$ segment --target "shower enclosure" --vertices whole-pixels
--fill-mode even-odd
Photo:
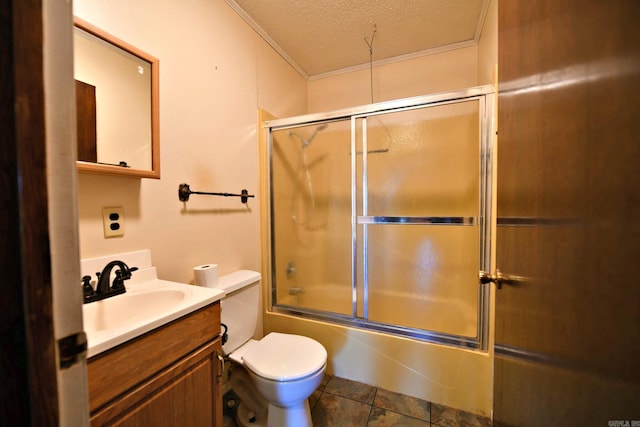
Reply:
[[[338,111],[265,122],[267,137],[270,216],[270,307],[273,311],[405,336],[416,339],[483,350],[487,348],[489,285],[479,283],[479,270],[491,271],[493,101],[493,86],[483,86],[457,92],[380,103]]]

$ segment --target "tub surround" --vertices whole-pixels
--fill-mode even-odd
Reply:
[[[350,380],[374,385],[393,392],[404,394],[485,417],[490,417],[492,405],[492,351],[484,352],[458,349],[380,333],[268,312],[265,315],[265,333],[273,331],[305,335],[318,341],[327,349],[328,355],[327,373]]]

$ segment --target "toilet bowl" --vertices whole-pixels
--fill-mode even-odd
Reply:
[[[319,385],[326,371],[327,352],[321,344],[311,338],[297,335],[272,332],[259,340],[252,339],[257,321],[257,313],[259,309],[259,273],[243,270],[220,278],[220,285],[227,294],[222,300],[221,318],[227,329],[229,339],[223,347],[223,351],[230,360],[246,371],[254,387],[243,386],[238,394],[244,405],[256,406],[238,411],[238,416],[253,417],[260,412],[262,405],[256,403],[256,397],[243,398],[241,393],[249,393],[253,387],[268,404],[267,413],[267,427],[312,427],[308,398]],[[245,420],[239,420],[240,425],[245,425]]]
[[[314,340],[304,336],[285,334],[272,332],[259,341],[251,340],[229,355],[230,359],[244,367],[258,392],[268,403],[267,426],[312,426],[308,398],[319,385],[324,375],[326,368],[326,351],[323,346]]]

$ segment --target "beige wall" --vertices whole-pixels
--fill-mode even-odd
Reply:
[[[490,2],[479,42],[475,45],[424,56],[403,61],[374,66],[373,73],[373,101],[377,102],[458,90],[479,85],[494,83],[494,71],[497,64],[497,0]],[[368,67],[361,70],[332,75],[324,78],[310,79],[308,86],[308,114],[367,104],[371,102],[371,73]]]
[[[179,183],[188,182],[194,191],[238,192],[245,187],[252,195],[259,192],[256,134],[257,108],[262,107],[280,117],[304,113],[306,109],[306,81],[287,64],[231,9],[223,1],[186,3],[167,0],[75,0],[74,8],[75,15],[160,59],[160,116],[161,180],[80,174],[78,179],[80,248],[82,258],[140,249],[149,248],[161,278],[189,283],[192,279],[192,267],[203,263],[218,262],[220,275],[242,268],[260,270],[258,199],[251,199],[245,207],[238,198],[194,196],[185,205],[177,199],[177,191]],[[103,238],[101,209],[108,206],[123,206],[125,213],[125,237],[107,239]]]
[[[374,102],[452,91],[478,85],[477,74],[478,49],[476,45],[420,57],[400,62],[391,63],[374,67],[373,72],[373,98]],[[308,113],[314,113],[367,104],[371,102],[370,69],[359,70],[308,81]]]
[[[492,84],[498,80],[495,74],[497,72],[498,52],[498,0],[491,0],[488,9],[478,47],[478,84]]]

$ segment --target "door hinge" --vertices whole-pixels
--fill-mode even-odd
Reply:
[[[80,362],[86,358],[87,348],[88,345],[86,333],[82,331],[58,340],[58,349],[60,364],[60,369],[66,369]]]

